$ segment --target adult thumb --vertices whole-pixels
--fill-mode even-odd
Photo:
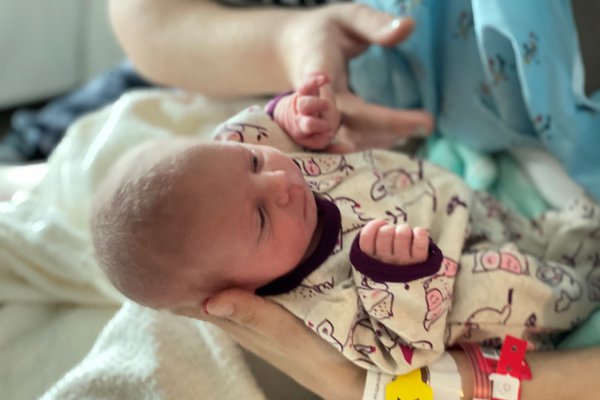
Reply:
[[[401,42],[410,36],[415,26],[415,20],[409,17],[397,17],[374,9],[364,4],[345,4],[340,6],[338,17],[341,24],[346,29],[367,42],[373,44],[378,44],[384,46],[392,46]]]

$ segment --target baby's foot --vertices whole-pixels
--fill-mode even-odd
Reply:
[[[428,259],[429,239],[429,232],[424,228],[413,228],[407,224],[394,225],[384,220],[379,219],[368,222],[362,229],[360,234],[359,245],[360,249],[366,254],[382,262],[401,266],[410,265],[424,261]]]
[[[325,74],[315,73],[307,76],[297,91],[281,99],[274,110],[274,118],[296,143],[304,147],[317,150],[325,148],[335,135],[340,123],[340,114],[337,108],[329,80]]]

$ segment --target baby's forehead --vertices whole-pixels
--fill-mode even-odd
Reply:
[[[148,174],[150,171],[166,167],[173,172],[178,170],[176,167],[185,157],[189,149],[199,145],[199,141],[188,139],[182,139],[171,138],[167,139],[158,139],[145,142],[133,147],[122,155],[117,162],[118,168],[116,168],[119,173],[125,174],[126,180],[136,180]]]
[[[199,144],[198,142],[190,139],[176,138],[172,138],[168,139],[157,139],[146,142],[136,146],[126,153],[125,158],[131,163],[157,163],[167,158],[181,154],[183,154],[189,149]]]

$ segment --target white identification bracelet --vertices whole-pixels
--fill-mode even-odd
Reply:
[[[387,400],[401,398],[433,399],[435,394],[435,400],[462,400],[461,378],[454,360],[448,353],[444,353],[435,362],[430,365],[403,375],[395,376],[378,371],[367,371],[365,386],[362,400]]]
[[[382,372],[376,371],[368,370],[366,376],[366,380],[362,400],[385,400],[385,386],[393,380],[394,376]]]

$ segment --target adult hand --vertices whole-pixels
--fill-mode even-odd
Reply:
[[[304,76],[313,71],[323,71],[331,78],[337,104],[342,113],[342,125],[338,135],[338,141],[328,151],[345,152],[374,147],[390,147],[399,140],[414,135],[422,136],[430,133],[433,127],[433,117],[423,110],[398,110],[367,103],[350,91],[348,85],[347,61],[365,51],[370,44],[392,46],[401,42],[409,36],[414,27],[414,21],[409,18],[395,19],[390,15],[375,10],[365,5],[355,4],[339,4],[321,7],[301,13],[289,21],[281,37],[281,42],[288,55],[284,62],[290,80],[296,87],[300,85]]]
[[[407,38],[414,27],[414,21],[408,18],[396,21],[392,16],[363,5],[349,3],[315,7],[309,10],[287,7],[229,7],[210,0],[140,0],[132,1],[110,0],[111,21],[126,52],[141,73],[155,82],[218,97],[267,95],[299,87],[304,77],[310,72],[321,71],[331,77],[337,105],[343,114],[343,125],[338,135],[339,143],[327,150],[332,151],[348,151],[373,147],[389,147],[401,139],[417,133],[429,133],[433,125],[432,117],[423,111],[395,110],[367,103],[348,90],[347,62],[373,44],[392,46]]]
[[[361,400],[365,382],[365,371],[344,358],[338,351],[308,329],[293,315],[275,303],[239,289],[230,289],[213,296],[205,305],[206,312],[199,307],[176,310],[178,314],[208,321],[220,327],[248,350],[258,355],[324,399]],[[522,400],[543,398],[560,400],[586,398],[589,394],[600,392],[600,385],[595,377],[600,366],[600,347],[568,351],[529,353],[527,357],[534,379],[522,382]],[[449,352],[455,360],[460,374],[465,399],[472,399],[473,377],[471,364],[461,350]]]
[[[211,322],[222,328],[244,347],[267,361],[290,376],[302,385],[325,399],[360,399],[364,388],[365,371],[351,363],[331,346],[312,332],[297,318],[277,304],[248,292],[237,289],[230,289],[213,296],[205,303],[205,311],[186,309],[182,314]]]

